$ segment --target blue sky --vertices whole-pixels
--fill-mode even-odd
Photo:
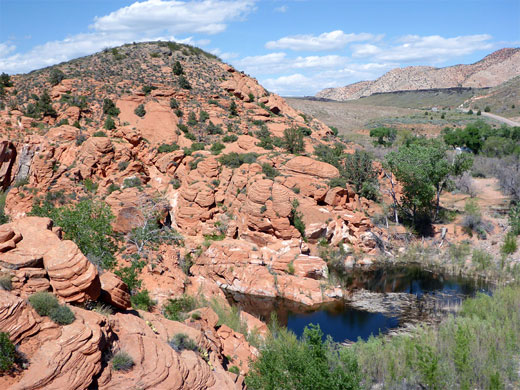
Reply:
[[[445,66],[461,63],[472,63],[500,47],[520,47],[520,0],[310,0],[144,0],[136,1],[114,0],[0,0],[0,72],[23,73],[128,42],[162,39],[169,39],[193,44],[218,55],[225,61],[255,77],[268,89],[283,95],[313,95],[322,88],[342,86],[357,81],[375,79],[392,68],[413,65]]]

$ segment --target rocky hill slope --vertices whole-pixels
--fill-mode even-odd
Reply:
[[[354,190],[329,184],[341,174],[335,166],[315,159],[314,148],[338,141],[326,125],[289,107],[283,99],[267,91],[252,79],[197,48],[168,42],[127,45],[13,78],[2,86],[0,100],[0,183],[5,204],[0,233],[0,331],[7,332],[27,359],[8,375],[0,376],[0,388],[25,389],[61,388],[224,389],[240,389],[250,361],[258,352],[244,337],[262,332],[266,324],[242,312],[240,333],[226,326],[208,303],[217,298],[226,306],[225,292],[284,298],[309,306],[341,297],[343,291],[328,282],[327,264],[319,250],[341,247],[340,262],[369,261],[364,257],[378,254],[383,231],[373,226],[369,216],[375,204],[357,195]],[[46,217],[28,215],[39,205],[39,216],[64,206],[73,207],[86,201],[108,205],[114,232],[109,238],[117,248],[110,263],[101,260],[107,254],[86,242],[71,241],[73,227],[59,226]],[[50,292],[73,311],[76,319],[70,325],[60,325],[39,314],[26,299],[37,292]],[[205,298],[195,314],[165,319],[166,305],[186,294]],[[109,361],[120,350],[132,356],[135,366],[129,371],[117,371]],[[130,310],[130,296],[152,301],[151,312]],[[171,339],[180,334],[196,343],[192,348],[172,348]],[[115,314],[99,314],[92,308],[107,305]],[[286,147],[287,134],[295,135],[294,150]],[[90,211],[81,218],[98,218],[100,211]]]
[[[356,99],[378,93],[401,91],[463,87],[468,88],[475,88],[494,87],[512,78],[520,75],[520,48],[504,48],[489,55],[474,64],[466,65],[458,65],[442,68],[423,66],[414,66],[393,69],[374,81],[364,81],[337,88],[327,88],[317,93],[316,97],[324,98],[341,101]]]

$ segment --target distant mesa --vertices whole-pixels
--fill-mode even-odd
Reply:
[[[485,88],[494,87],[520,75],[520,48],[504,48],[490,54],[474,64],[466,65],[457,65],[441,68],[425,66],[414,66],[393,69],[374,81],[362,81],[342,87],[324,89],[316,94],[316,98],[340,101],[353,100],[379,93],[436,89],[458,88]]]

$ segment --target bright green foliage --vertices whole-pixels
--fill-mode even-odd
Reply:
[[[486,139],[493,133],[490,125],[481,120],[469,124],[463,129],[455,129],[445,128],[443,131],[444,140],[447,145],[454,146],[465,146],[472,150],[475,153],[479,153]]]
[[[103,112],[104,114],[109,116],[116,117],[120,114],[120,112],[119,108],[117,108],[112,100],[106,97],[103,101]]]
[[[4,332],[0,332],[0,373],[5,372],[10,370],[13,365],[15,361],[16,349],[12,342],[10,341],[8,333]]]
[[[130,355],[123,351],[120,351],[112,357],[111,361],[112,367],[115,371],[128,371],[134,366],[134,362]]]
[[[268,337],[259,357],[252,365],[251,370],[246,379],[247,387],[254,390],[350,390],[360,389],[361,378],[357,361],[352,352],[346,348],[340,348],[329,339],[323,343],[323,334],[318,325],[311,325],[304,330],[304,335],[300,341],[293,333],[284,329],[274,329],[272,335]]]
[[[146,115],[146,111],[143,104],[140,104],[134,111],[135,115],[136,115],[140,117],[144,117]]]
[[[212,153],[212,154],[216,155],[220,154],[220,153],[225,147],[226,146],[219,142],[215,142],[211,147],[210,150]]]
[[[55,207],[47,198],[44,202],[38,201],[33,205],[31,213],[33,215],[51,218],[57,226],[61,227],[65,234],[65,238],[74,241],[86,256],[93,255],[101,259],[101,266],[105,269],[111,269],[115,264],[115,260],[114,255],[116,248],[111,238],[113,234],[111,222],[114,218],[108,205],[88,199],[84,199],[74,205],[69,205],[61,207]]]
[[[304,141],[303,139],[304,135],[299,128],[291,128],[284,130],[284,138],[283,136],[284,143],[284,147],[288,153],[294,154],[298,154],[304,151]]]
[[[136,309],[145,311],[149,311],[155,306],[156,302],[152,300],[149,294],[148,290],[143,290],[131,296],[131,303],[133,308]]]
[[[114,272],[119,276],[123,282],[127,285],[130,292],[132,294],[138,290],[141,286],[141,280],[139,280],[139,274],[146,264],[145,261],[132,261],[130,266],[120,268]]]
[[[370,131],[370,137],[378,139],[374,143],[375,145],[384,146],[391,146],[395,140],[397,134],[397,130],[393,128],[379,127]]]
[[[401,201],[394,204],[406,217],[411,219],[416,227],[419,222],[429,221],[431,217],[436,219],[439,209],[440,193],[451,184],[450,177],[460,175],[471,167],[472,161],[467,155],[463,154],[457,156],[454,162],[447,161],[446,149],[440,142],[433,140],[420,140],[400,147],[398,151],[389,153],[386,157],[385,166],[403,186],[403,196]]]
[[[518,247],[517,244],[517,237],[513,232],[509,232],[505,237],[503,247],[502,245],[501,251],[503,254],[508,255],[512,254],[516,252]]]
[[[333,147],[323,144],[316,145],[314,149],[314,153],[318,160],[325,162],[334,166],[339,169],[340,168],[341,160],[344,155],[344,146],[341,142],[336,142]]]

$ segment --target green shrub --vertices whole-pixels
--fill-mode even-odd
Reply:
[[[189,90],[192,88],[190,83],[189,82],[185,77],[184,75],[180,75],[178,79],[178,83],[180,88]]]
[[[46,292],[37,292],[29,297],[29,301],[32,306],[35,310],[40,316],[49,316],[51,312],[59,307],[59,303],[57,299],[53,294]]]
[[[146,115],[146,111],[143,104],[140,104],[134,111],[135,115],[136,115],[140,117],[144,117]]]
[[[228,371],[237,375],[241,374],[240,373],[240,369],[236,366],[232,366],[228,368]]]
[[[111,361],[112,367],[115,371],[128,371],[134,366],[134,362],[130,355],[123,351],[120,351],[112,357]]]
[[[177,143],[173,143],[171,144],[163,144],[158,147],[158,153],[169,153],[180,149],[179,145],[175,144]]]
[[[228,134],[222,138],[222,141],[225,143],[231,143],[237,141],[238,137],[234,134]]]
[[[143,94],[144,92],[146,96],[147,95],[153,90],[157,89],[157,87],[156,86],[146,85],[147,86],[143,86],[142,88]]]
[[[221,143],[217,142],[211,146],[210,151],[213,153],[211,154],[217,155],[221,153],[221,152],[225,147],[226,146]]]
[[[98,131],[92,134],[93,137],[107,137],[107,134],[105,132],[101,131]]]
[[[508,232],[505,237],[504,242],[501,248],[501,252],[505,255],[509,255],[515,253],[517,250],[517,236],[512,232]]]
[[[177,333],[179,334],[175,334],[173,338],[169,341],[169,344],[175,351],[180,352],[184,350],[188,350],[195,351],[198,349],[196,342],[192,340],[189,336],[183,333]]]
[[[284,143],[284,147],[288,153],[294,154],[298,154],[304,151],[304,142],[303,137],[304,135],[300,129],[301,128],[290,128],[285,130],[284,131],[284,138],[283,136]]]
[[[120,172],[125,171],[129,164],[129,161],[122,161],[118,163],[118,169]]]
[[[312,324],[305,328],[303,336],[300,340],[291,332],[285,329],[275,328],[268,337],[258,359],[253,362],[249,373],[246,379],[246,383],[249,389],[256,390],[280,389],[287,390],[293,389],[354,390],[360,389],[361,376],[356,357],[349,348],[339,348],[329,339],[323,342],[323,334],[319,326]]]
[[[263,163],[262,166],[262,171],[265,176],[271,179],[275,178],[275,177],[280,175],[279,171],[277,170],[268,163]]]
[[[112,100],[106,97],[103,101],[103,113],[106,115],[116,117],[120,114],[120,110],[117,108]]]
[[[124,188],[128,188],[141,187],[142,184],[140,179],[137,177],[133,177],[129,178],[125,178],[123,182],[123,186]]]
[[[492,256],[488,253],[485,251],[476,249],[473,251],[472,258],[472,263],[476,266],[478,270],[485,270],[489,268],[491,264],[492,260]]]
[[[11,291],[12,289],[12,283],[11,276],[8,274],[0,274],[0,289],[7,291]]]
[[[116,127],[115,123],[112,117],[110,116],[108,116],[105,121],[104,126],[105,129],[108,130],[114,130]]]
[[[156,302],[152,300],[149,294],[148,290],[142,290],[132,296],[131,297],[131,303],[133,308],[136,309],[145,311],[149,311],[155,306]]]
[[[487,105],[484,109],[484,110],[486,113],[491,111],[490,107],[488,106]]]
[[[174,109],[178,109],[179,108],[179,104],[177,100],[175,98],[171,98],[170,101],[170,108]]]
[[[54,322],[60,325],[66,325],[70,324],[75,321],[75,316],[74,314],[68,306],[64,305],[59,306],[51,309],[49,316]]]
[[[146,264],[145,261],[139,260],[141,261],[132,261],[130,266],[122,267],[115,271],[114,273],[120,277],[122,281],[126,284],[131,294],[135,293],[141,286],[141,282],[139,279],[139,273]]]
[[[209,115],[206,111],[202,110],[201,110],[199,114],[199,121],[202,123],[209,119]]]
[[[234,100],[233,100],[230,105],[229,110],[229,116],[231,117],[238,116],[237,107],[237,106]]]
[[[509,216],[509,224],[511,228],[511,232],[516,235],[520,235],[520,203],[515,204],[517,205],[513,205],[510,209]]]
[[[175,61],[174,66],[173,64],[172,70],[174,74],[175,75],[179,76],[183,74],[184,72],[181,64],[179,61]]]
[[[208,125],[207,130],[208,134],[213,135],[219,134],[223,134],[223,131],[220,125],[214,125],[212,121],[210,121]]]
[[[176,321],[184,321],[186,314],[191,311],[196,309],[198,306],[196,299],[194,297],[187,295],[182,295],[180,298],[170,299],[167,302],[163,307],[163,313],[165,317],[171,320]]]
[[[292,208],[291,213],[289,217],[291,224],[292,225],[298,230],[303,238],[305,238],[305,225],[303,221],[303,216],[297,209],[299,205],[298,199],[294,199],[292,204]]]
[[[33,205],[31,213],[33,215],[51,218],[55,224],[63,229],[65,238],[74,241],[85,255],[95,255],[101,259],[101,266],[105,269],[109,269],[113,267],[115,263],[114,255],[116,247],[112,239],[113,232],[111,222],[114,218],[108,205],[100,202],[96,202],[91,199],[84,199],[74,205],[69,205],[61,207],[55,207],[48,198],[42,202],[38,199]]]
[[[60,70],[56,68],[53,68],[50,73],[49,77],[49,81],[52,86],[56,86],[57,85],[65,78],[65,74]]]
[[[198,122],[195,113],[192,111],[191,111],[188,116],[188,120],[187,124],[190,126],[195,126]]]
[[[231,168],[237,168],[244,164],[250,164],[255,162],[258,155],[255,153],[250,153],[240,154],[233,152],[219,157],[219,162],[222,164]]]
[[[0,332],[0,373],[8,371],[13,367],[15,361],[16,351],[15,347],[9,338],[9,334],[5,332]]]

